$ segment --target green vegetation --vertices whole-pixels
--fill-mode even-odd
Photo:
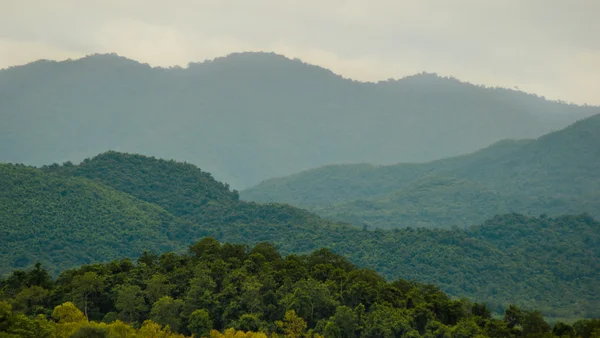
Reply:
[[[486,302],[492,311],[500,312],[512,303],[527,309],[536,308],[552,318],[594,317],[599,315],[600,301],[598,258],[600,254],[600,224],[587,215],[538,218],[512,214],[496,217],[481,225],[462,230],[405,229],[369,231],[325,220],[309,212],[286,205],[249,203],[239,200],[237,193],[193,165],[135,155],[107,152],[79,164],[54,165],[39,169],[6,165],[15,174],[2,180],[2,186],[16,186],[30,193],[7,195],[0,205],[3,209],[1,233],[12,235],[0,237],[0,247],[11,248],[1,253],[0,261],[6,262],[0,273],[5,274],[13,269],[40,261],[53,273],[88,262],[106,261],[118,257],[135,257],[145,250],[161,253],[172,249],[181,252],[191,243],[207,236],[226,242],[251,245],[264,241],[273,243],[283,255],[303,254],[325,247],[345,257],[358,266],[372,268],[391,281],[399,278],[434,284],[452,295]],[[113,202],[107,212],[101,204],[86,203],[89,189],[78,189],[76,194],[64,195],[56,189],[40,194],[39,182],[55,182],[56,187],[75,181],[124,201],[118,209]],[[32,223],[11,205],[34,203],[53,205],[53,215],[64,215]],[[128,233],[128,226],[134,226],[137,234],[145,234],[143,240]],[[157,211],[134,216],[138,207]],[[71,225],[78,219],[90,220],[76,228]],[[35,180],[15,179],[34,174]],[[28,261],[16,263],[17,259],[25,254]],[[97,250],[102,253],[89,258]],[[19,210],[40,210],[32,207]],[[5,194],[15,190],[2,189]],[[165,223],[169,230],[159,227]]]
[[[341,165],[318,168],[287,177],[269,180],[242,192],[242,198],[262,202],[280,202],[308,208],[321,216],[371,228],[394,228],[411,226],[438,227],[449,228],[455,226],[462,228],[481,223],[495,215],[515,212],[530,215],[548,214],[553,216],[587,212],[596,217],[600,216],[600,121],[600,114],[578,122],[564,129],[541,137],[535,140],[503,141],[485,149],[470,154],[422,164],[399,164],[387,166],[357,165]]]
[[[0,337],[182,337],[178,334],[199,337],[263,338],[270,337],[433,337],[463,338],[472,337],[569,337],[594,338],[600,336],[600,319],[583,319],[570,324],[558,322],[551,327],[538,311],[523,310],[513,304],[507,307],[500,318],[493,318],[490,309],[484,304],[474,303],[465,299],[453,299],[434,286],[412,282],[401,279],[389,282],[372,270],[359,268],[325,248],[306,255],[288,255],[284,259],[272,244],[260,243],[251,248],[238,244],[222,244],[212,238],[205,238],[190,246],[186,255],[166,253],[159,256],[146,252],[134,263],[128,259],[115,260],[105,264],[93,264],[66,271],[53,280],[40,265],[29,271],[15,270],[7,279],[0,279]]]
[[[187,224],[178,220],[157,205],[144,202],[124,193],[82,178],[66,177],[45,174],[38,169],[15,165],[0,164],[0,273],[41,262],[54,274],[71,267],[87,263],[110,260],[124,256],[134,256],[146,249],[168,251],[181,246],[181,241],[185,242]]]
[[[486,88],[431,74],[420,74],[395,81],[364,83],[342,78],[327,70],[270,53],[240,53],[206,62],[190,64],[187,68],[157,68],[113,55],[93,55],[82,59],[59,62],[41,61],[0,71],[0,162],[22,163],[36,165],[67,161],[79,161],[110,149],[189,161],[238,189],[247,188],[263,180],[333,163],[370,163],[385,164],[434,160],[471,152],[503,139],[533,138],[566,126],[578,119],[600,113],[600,107],[585,107],[549,101],[543,98],[508,89]]]

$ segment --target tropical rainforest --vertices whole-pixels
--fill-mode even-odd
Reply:
[[[425,163],[413,164],[403,163],[387,166],[377,166],[364,164],[350,165],[335,165],[318,168],[286,177],[268,180],[241,193],[242,198],[262,202],[274,201],[288,203],[309,209],[324,217],[371,228],[427,227],[462,228],[481,223],[495,215],[516,212],[526,215],[554,215],[588,213],[596,217],[600,216],[600,125],[600,114],[579,121],[564,129],[530,140],[506,140],[470,154]]]
[[[238,53],[206,62],[192,63],[185,68],[156,68],[112,54],[93,55],[80,59],[57,62],[44,60],[0,71],[0,161],[38,166],[55,162],[78,161],[109,150],[143,154],[195,164],[238,189],[244,189],[269,179],[328,164],[365,162],[379,164],[428,161],[471,152],[505,139],[533,138],[564,127],[578,119],[600,113],[600,107],[576,105],[553,101],[514,90],[478,86],[433,74],[419,74],[396,80],[366,83],[343,78],[325,69],[271,53]]]
[[[64,271],[82,265],[124,258],[134,259],[146,251],[159,255],[165,252],[186,253],[188,246],[206,237],[237,245],[253,245],[264,242],[271,242],[283,256],[308,254],[322,248],[327,248],[360,268],[371,268],[388,281],[400,279],[435,285],[452,297],[465,297],[485,304],[492,313],[500,315],[512,304],[529,311],[537,310],[549,318],[571,319],[600,317],[600,271],[598,267],[600,254],[600,223],[588,214],[555,217],[544,215],[535,217],[512,213],[495,216],[480,224],[461,229],[431,229],[412,227],[389,230],[370,230],[324,219],[307,211],[283,204],[240,201],[238,192],[191,164],[132,154],[106,152],[76,165],[69,162],[36,168],[11,164],[0,164],[0,274],[7,277],[17,269],[31,269],[38,261],[51,276],[63,276]]]
[[[580,319],[571,324],[560,322],[550,325],[539,311],[522,309],[514,305],[509,305],[497,319],[485,304],[450,297],[435,286],[399,279],[389,282],[371,269],[361,269],[327,249],[320,249],[305,255],[290,254],[284,257],[270,243],[259,243],[251,248],[242,244],[221,243],[208,237],[191,245],[185,254],[165,253],[158,255],[145,252],[135,260],[119,259],[106,263],[98,263],[64,271],[54,280],[40,264],[27,271],[18,270],[0,281],[0,337],[180,337],[192,335],[198,337],[431,337],[467,338],[476,337],[575,337],[589,338],[600,336],[600,319]]]

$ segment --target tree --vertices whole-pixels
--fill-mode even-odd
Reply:
[[[424,333],[427,325],[430,320],[434,317],[434,313],[425,306],[420,304],[413,309],[413,314],[412,314],[414,326],[420,333]]]
[[[342,334],[341,329],[337,326],[335,322],[330,320],[329,322],[328,320],[323,330],[324,336],[327,338],[343,338]]]
[[[505,310],[504,317],[504,321],[507,323],[508,327],[512,329],[514,327],[518,325],[521,325],[523,319],[523,315],[521,310],[516,306],[515,305],[511,305]]]
[[[87,320],[85,316],[72,302],[67,302],[62,304],[55,307],[52,313],[52,317],[59,323],[74,323],[79,322]]]
[[[86,272],[82,275],[77,275],[73,280],[74,291],[77,298],[83,300],[84,306],[84,313],[86,318],[88,318],[88,302],[89,298],[92,293],[97,292],[103,288],[105,279],[104,277],[100,276],[95,272]]]
[[[527,335],[531,334],[540,333],[545,333],[550,332],[551,328],[545,320],[539,311],[526,311],[523,317],[523,321],[522,325],[523,335],[527,336]]]
[[[562,322],[557,322],[554,326],[552,331],[554,335],[559,337],[566,336],[575,336],[576,334],[575,330],[574,329],[571,325],[566,324]]]
[[[404,312],[386,305],[374,304],[365,316],[364,327],[361,333],[361,337],[389,337],[402,336],[411,330],[411,325],[412,319]],[[361,310],[360,306],[355,310]]]
[[[212,326],[212,322],[207,311],[203,309],[193,311],[189,317],[188,324],[188,328],[192,334],[193,333],[195,337],[208,337],[210,333]]]
[[[150,267],[154,267],[155,264],[158,260],[158,256],[152,252],[145,250],[144,250],[142,254],[138,259],[137,262],[146,264],[146,266]]]
[[[453,338],[471,338],[483,334],[483,332],[476,323],[473,319],[469,318],[470,319],[464,319],[459,322],[451,329],[451,333]]]
[[[107,338],[109,334],[109,328],[95,325],[85,325],[87,326],[82,326],[77,329],[69,338]]]
[[[348,338],[353,338],[357,336],[358,325],[358,321],[356,316],[353,310],[345,305],[337,307],[334,315],[331,320],[336,326],[340,331],[341,337]]]
[[[146,282],[146,288],[144,292],[148,300],[152,304],[162,297],[165,296],[170,296],[172,289],[173,291],[174,286],[168,282],[168,279],[162,274],[156,274],[153,275],[151,279]]]
[[[138,332],[139,337],[159,338],[178,337],[184,337],[180,336],[172,335],[170,330],[167,328],[163,328],[158,324],[150,320],[145,320]]]
[[[508,327],[507,323],[503,321],[490,320],[485,323],[484,329],[488,336],[493,337],[502,338],[507,337],[512,337],[511,331]]]
[[[135,333],[135,330],[130,326],[126,324],[119,320],[116,320],[110,324],[110,337],[134,337]]]
[[[574,323],[573,326],[578,336],[585,338],[595,338],[600,336],[600,318],[598,319],[588,319],[580,320]]]
[[[193,253],[196,258],[202,258],[200,257],[211,258],[215,258],[220,257],[221,249],[221,244],[215,239],[210,237],[206,237],[192,245],[189,249],[191,253]]]
[[[491,318],[491,313],[490,311],[485,304],[481,304],[475,303],[472,306],[471,310],[473,315],[483,317],[481,318],[487,319]]]
[[[12,314],[12,308],[11,304],[5,301],[0,301],[0,332],[2,332],[6,330],[10,324],[10,318]]]
[[[122,315],[127,315],[128,321],[130,324],[136,315],[141,312],[147,309],[144,299],[142,291],[140,287],[136,285],[119,285],[114,288],[116,295],[115,308],[120,311]]]
[[[246,313],[248,314],[244,314],[236,321],[236,326],[239,330],[256,332],[260,330],[262,323],[259,317],[255,314],[250,314]]]
[[[294,310],[289,310],[285,313],[283,321],[278,322],[277,324],[284,332],[286,337],[290,338],[294,338],[301,337],[302,334],[307,327],[306,322],[302,318],[298,316]]]
[[[191,315],[191,313],[198,309],[204,309],[211,311],[213,307],[216,303],[214,291],[216,287],[215,281],[210,277],[208,273],[200,273],[197,277],[190,279],[189,287],[185,296],[184,313],[183,312],[184,317]]]
[[[252,276],[247,276],[242,283],[241,288],[242,292],[240,302],[243,307],[250,313],[259,313],[262,306],[262,296],[261,289],[263,285],[258,281],[256,277]]]
[[[47,289],[51,288],[52,284],[52,280],[48,272],[44,269],[42,267],[41,263],[37,262],[34,267],[34,269],[29,272],[29,285],[34,286],[38,286],[42,288]]]
[[[313,326],[316,322],[315,318],[328,318],[333,314],[338,304],[325,284],[319,282],[313,279],[304,279],[299,281],[294,285],[293,292],[289,294],[284,300],[287,309],[292,309],[300,316],[307,319],[309,325]]]
[[[57,336],[56,327],[55,323],[48,320],[45,315],[40,314],[35,317],[34,322],[36,333],[36,338],[54,338]]]
[[[155,322],[163,326],[168,326],[174,331],[179,331],[181,324],[181,320],[179,315],[183,306],[183,300],[175,300],[169,296],[164,296],[154,303],[151,310],[150,315],[150,319]]]
[[[36,330],[36,326],[34,322],[28,317],[23,314],[11,314],[10,321],[8,326],[4,331],[0,331],[0,337],[4,337],[15,338],[19,337],[28,338],[37,338]],[[8,333],[5,335],[2,333],[4,332]]]
[[[13,303],[15,308],[16,309],[23,312],[27,314],[39,312],[44,312],[44,306],[49,295],[49,291],[39,286],[35,285],[28,288],[23,289],[20,293],[16,295]]]

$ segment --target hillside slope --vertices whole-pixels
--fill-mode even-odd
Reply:
[[[342,78],[325,69],[270,53],[241,53],[201,63],[194,63],[185,68],[155,68],[113,55],[93,55],[79,60],[59,62],[41,61],[0,71],[0,161],[36,165],[68,161],[79,161],[109,149],[188,161],[204,169],[238,189],[246,188],[268,178],[277,177],[327,164],[364,162],[382,164],[433,160],[474,151],[505,138],[532,138],[563,127],[579,118],[600,113],[600,107],[584,107],[547,101],[542,98],[506,89],[485,88],[430,74],[421,74],[394,81],[363,83]]]
[[[495,218],[483,225],[465,230],[434,230],[409,228],[384,231],[368,231],[324,220],[304,210],[281,204],[257,204],[237,200],[237,194],[193,165],[135,155],[110,152],[99,155],[76,166],[45,167],[44,170],[63,175],[89,179],[124,191],[141,200],[153,202],[172,214],[195,224],[188,229],[186,239],[195,240],[209,235],[223,241],[252,245],[264,241],[273,242],[283,254],[310,252],[323,246],[345,256],[357,265],[374,269],[390,279],[403,278],[436,284],[453,295],[470,297],[488,302],[496,312],[512,302],[531,308],[539,308],[553,316],[593,315],[599,307],[600,292],[596,281],[600,276],[598,266],[600,254],[600,223],[585,215],[554,218],[532,218],[513,214]],[[208,203],[201,202],[209,195]]]
[[[545,135],[535,140],[503,141],[471,154],[420,164],[400,164],[388,166],[348,165],[330,166],[314,169],[287,177],[269,180],[242,192],[243,199],[265,202],[277,201],[309,208],[323,216],[346,221],[359,225],[388,228],[423,225],[433,227],[465,226],[480,223],[496,214],[515,212],[538,215],[544,213],[552,215],[587,212],[600,217],[600,118],[599,114],[577,122],[562,130]]]
[[[79,178],[66,178],[45,174],[36,169],[22,166],[0,164],[0,275],[13,269],[27,267],[39,261],[54,274],[69,268],[84,264],[109,260],[122,257],[135,257],[145,250],[164,251],[185,248],[188,224],[178,220],[159,206],[141,201],[114,189]]]

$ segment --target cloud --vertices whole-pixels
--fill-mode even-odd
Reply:
[[[178,0],[167,2],[155,0],[54,0],[4,0],[0,12],[0,67],[26,63],[41,58],[61,59],[77,57],[97,52],[114,52],[140,61],[162,66],[181,65],[240,51],[273,51],[326,67],[346,77],[371,81],[402,77],[425,70],[487,85],[514,86],[551,98],[582,103],[599,104],[600,79],[600,41],[597,37],[600,25],[594,16],[600,12],[600,2],[593,0],[531,0],[527,1],[433,0],[414,1],[312,0]]]

